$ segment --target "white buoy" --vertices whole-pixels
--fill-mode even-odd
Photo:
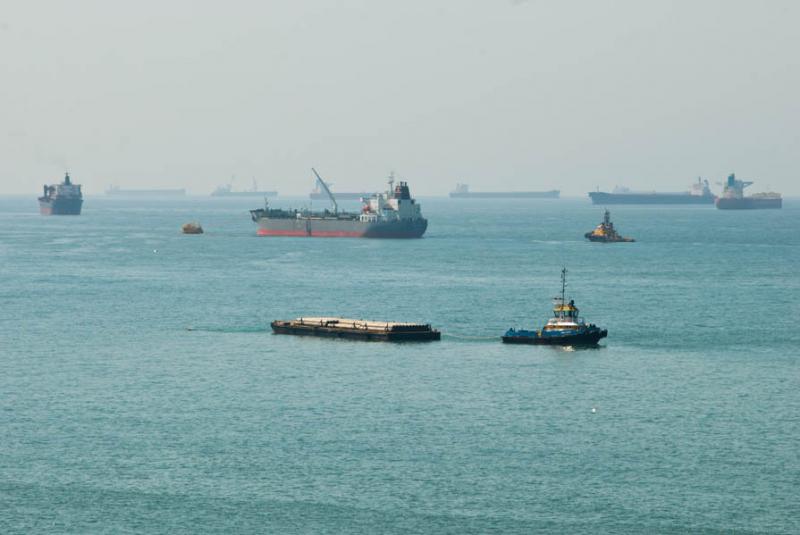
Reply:
[[[159,250],[155,249],[154,248],[153,253],[157,253],[158,251]]]
[[[592,413],[596,413],[597,411],[598,410],[594,407],[592,407],[591,410]]]

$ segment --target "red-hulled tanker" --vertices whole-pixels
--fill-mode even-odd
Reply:
[[[307,210],[294,210],[274,209],[266,205],[261,209],[251,210],[251,217],[258,226],[257,234],[263,236],[332,237],[397,238],[421,238],[427,228],[427,221],[421,214],[420,205],[411,196],[407,183],[402,181],[395,185],[392,177],[389,182],[390,186],[388,192],[375,194],[367,199],[363,199],[361,213],[339,212],[335,199],[322,179],[314,172],[319,183],[327,193],[333,204],[333,211],[314,212]]]

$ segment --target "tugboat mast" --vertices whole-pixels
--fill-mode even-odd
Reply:
[[[561,279],[562,283],[561,302],[560,312],[559,316],[563,317],[564,313],[563,306],[564,308],[565,300],[566,273],[567,271],[565,267],[562,267]]]

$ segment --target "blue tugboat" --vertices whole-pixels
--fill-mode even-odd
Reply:
[[[559,297],[554,298],[554,315],[541,330],[536,331],[509,329],[502,338],[502,343],[515,344],[534,344],[572,346],[596,346],[600,339],[607,336],[607,330],[600,328],[593,324],[587,324],[579,315],[579,311],[572,299],[567,303],[565,299],[566,277],[567,269],[563,268],[561,273],[562,291]]]

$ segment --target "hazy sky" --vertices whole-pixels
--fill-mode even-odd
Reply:
[[[284,193],[306,193],[313,184],[309,167],[314,166],[341,190],[379,187],[390,170],[409,181],[416,194],[444,194],[459,180],[477,189],[560,189],[569,196],[621,184],[640,189],[681,190],[699,174],[716,182],[730,172],[758,182],[751,190],[771,189],[800,195],[800,30],[800,1],[648,1],[374,0],[150,1],[1,1],[0,10],[0,193],[34,193],[43,182],[60,179],[66,167],[89,194],[101,193],[111,182],[125,187],[183,187],[202,195],[237,175],[236,187],[250,186],[251,177]]]

